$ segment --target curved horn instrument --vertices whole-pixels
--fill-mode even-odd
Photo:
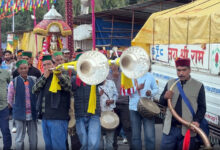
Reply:
[[[192,127],[195,129],[196,133],[198,133],[202,139],[205,147],[204,149],[211,150],[212,148],[208,138],[201,128],[197,127],[193,124],[192,124],[189,122],[183,119],[177,114],[172,105],[171,100],[172,99],[168,99],[168,106],[172,114],[178,121],[184,125],[189,128]],[[170,88],[171,92],[172,90],[179,80],[175,81],[177,82],[174,82]]]

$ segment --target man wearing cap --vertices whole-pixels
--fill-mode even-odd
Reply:
[[[202,83],[194,79],[190,76],[191,71],[190,64],[190,59],[186,58],[185,59],[179,58],[175,61],[176,66],[177,74],[181,84],[180,87],[182,87],[183,91],[188,99],[195,113],[193,117],[188,107],[185,103],[181,96],[177,87],[176,85],[172,91],[169,90],[171,86],[176,80],[177,79],[173,79],[169,80],[164,89],[160,97],[160,103],[165,106],[167,106],[167,101],[168,99],[172,99],[172,105],[179,116],[195,125],[195,126],[199,127],[200,123],[203,119],[206,111],[206,105],[205,92],[204,87]],[[176,120],[172,115],[170,111],[170,109],[166,109],[166,113],[163,130],[163,134],[161,144],[161,150],[169,149],[170,150],[178,150],[182,149],[182,148],[184,137],[188,129]],[[195,138],[196,134],[195,132],[191,132],[190,145],[190,150],[194,150],[197,149],[197,145],[195,142]],[[193,128],[190,130],[195,131]]]
[[[26,60],[27,61],[29,66],[28,73],[29,76],[36,76],[34,77],[39,78],[41,76],[41,72],[36,68],[32,66],[32,52],[27,51],[23,51],[25,52],[22,52],[22,59]],[[12,75],[13,75],[13,78],[17,77],[18,76],[19,76],[18,70],[15,70]]]
[[[16,64],[16,65],[18,69],[19,76],[18,76],[10,82],[8,89],[8,102],[13,109],[13,119],[15,119],[16,129],[17,129],[16,134],[16,139],[15,141],[16,149],[21,150],[25,149],[24,148],[24,136],[25,138],[26,128],[29,138],[30,146],[29,146],[31,150],[36,150],[37,148],[37,124],[36,119],[37,121],[36,104],[37,99],[36,95],[32,94],[32,88],[36,82],[36,78],[32,76],[28,76],[28,62],[25,60],[19,60]]]
[[[10,76],[9,72],[5,70],[0,68],[0,128],[2,133],[3,139],[3,150],[9,150],[11,147],[12,143],[11,134],[9,128],[9,112],[7,100],[7,88],[10,81]],[[1,67],[2,60],[0,57],[0,65]]]
[[[77,48],[77,50],[75,52],[75,60],[78,60],[81,55],[83,54],[83,50],[79,48]]]
[[[23,50],[21,49],[17,51],[17,56],[16,54],[17,61],[21,60],[22,58],[22,56]]]
[[[64,60],[63,53],[60,51],[56,51],[58,52],[54,52],[53,55],[53,59],[55,63],[55,66],[57,66],[61,64],[65,63]]]
[[[71,84],[69,76],[68,76],[57,71],[54,72],[50,70],[55,67],[52,61],[52,59],[51,55],[44,55],[42,61],[43,61],[43,65],[44,73],[39,79],[34,86],[32,90],[32,92],[38,94],[37,109],[39,117],[40,118],[42,119],[42,125],[43,135],[45,143],[45,149],[48,150],[66,150],[66,144],[65,144],[67,137],[67,132],[69,116],[68,111],[69,113],[70,103],[70,96]],[[55,78],[58,84],[59,85],[52,83]],[[56,90],[54,91],[55,86]]]
[[[70,60],[70,51],[67,49],[63,49],[62,52],[64,57],[65,63],[69,62]]]

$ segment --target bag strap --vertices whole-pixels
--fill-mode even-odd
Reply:
[[[177,86],[180,94],[181,94],[182,98],[189,109],[193,117],[194,115],[195,117],[195,113],[189,101],[184,92],[180,83],[181,82],[177,82]]]

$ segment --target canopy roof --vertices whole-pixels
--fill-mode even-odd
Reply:
[[[220,41],[220,0],[196,0],[196,1],[174,8],[155,13],[151,15],[137,35],[132,41],[132,45],[136,45],[141,46],[147,50],[149,50],[150,44],[190,44],[213,43],[219,43]]]

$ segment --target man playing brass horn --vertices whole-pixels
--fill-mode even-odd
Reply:
[[[192,78],[191,78],[190,74],[191,70],[190,65],[190,59],[187,58],[185,59],[178,58],[175,62],[177,71],[177,75],[180,80],[182,88],[192,107],[195,113],[195,117],[192,117],[192,115],[179,92],[177,86],[175,86],[173,91],[169,90],[171,86],[176,80],[177,79],[173,79],[169,80],[164,89],[160,98],[160,102],[162,105],[167,106],[167,101],[168,99],[172,99],[172,105],[179,116],[195,125],[195,126],[199,127],[199,123],[203,120],[206,110],[206,103],[204,87],[202,83]],[[184,126],[175,119],[172,115],[170,111],[170,109],[167,109],[164,123],[162,140],[160,149],[163,150],[167,149],[172,150],[178,150],[182,149],[182,148],[184,137],[187,131],[187,127]],[[194,150],[197,149],[197,145],[195,141],[196,139],[196,134],[195,132],[191,132],[190,145],[190,150]],[[195,131],[195,128],[191,128],[192,131]]]

